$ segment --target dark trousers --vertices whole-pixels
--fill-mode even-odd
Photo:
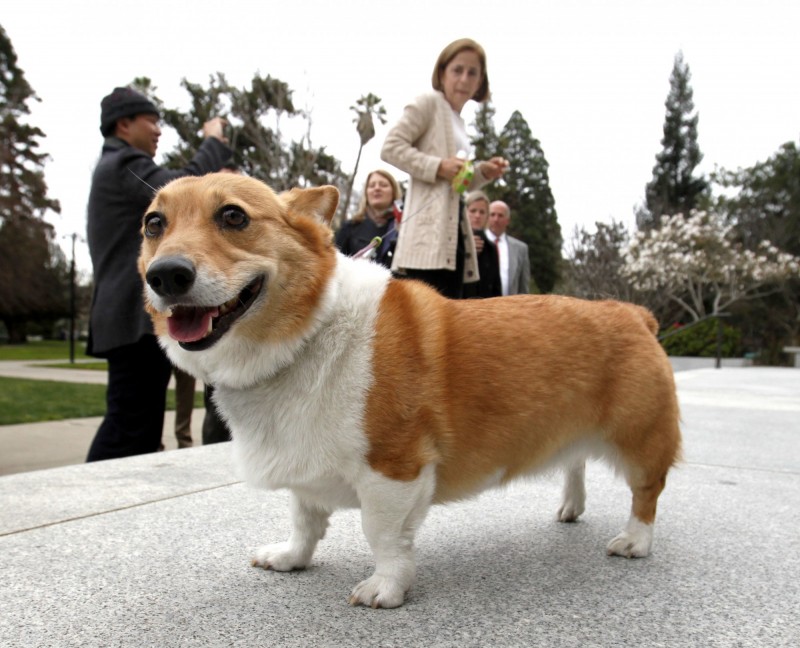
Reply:
[[[463,299],[463,281],[465,258],[465,246],[459,222],[456,257],[456,270],[436,269],[431,270],[413,269],[406,269],[405,278],[421,280],[436,289],[443,296],[453,299]],[[459,220],[464,219],[463,208],[463,202],[459,209]]]
[[[177,367],[173,367],[175,382],[175,432],[178,448],[188,448],[193,446],[191,423],[194,405],[196,382],[195,378]]]
[[[204,400],[206,411],[202,428],[202,437],[203,445],[229,441],[231,437],[229,430],[219,414],[212,400],[213,388],[211,385],[205,385],[204,390]]]
[[[89,449],[87,462],[130,456],[158,451],[161,445],[167,388],[173,367],[158,344],[154,335],[143,336],[137,343],[115,349],[108,353],[108,383],[106,395],[107,408],[105,416]]]

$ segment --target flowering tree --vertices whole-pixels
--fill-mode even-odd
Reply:
[[[696,321],[708,316],[717,315],[736,302],[760,298],[777,290],[780,284],[800,272],[800,259],[783,252],[767,241],[762,241],[756,250],[746,249],[738,241],[732,224],[728,224],[720,214],[694,210],[687,219],[680,214],[661,217],[661,228],[636,233],[626,252],[622,271],[636,289],[660,291],[672,301],[678,304]]]

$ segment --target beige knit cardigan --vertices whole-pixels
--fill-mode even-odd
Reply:
[[[465,248],[464,283],[471,283],[479,279],[475,247],[469,222],[464,218],[459,232],[459,195],[452,188],[450,182],[436,176],[441,159],[457,155],[452,123],[452,109],[440,91],[422,94],[406,107],[399,121],[391,128],[382,147],[381,158],[386,162],[408,173],[410,177],[392,270],[401,273],[406,269],[441,269],[456,270],[457,235],[463,236]],[[478,189],[489,181],[481,174],[476,161],[475,174],[468,190]]]

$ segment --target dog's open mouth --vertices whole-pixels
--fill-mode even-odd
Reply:
[[[218,306],[208,307],[187,306],[181,305],[174,307],[171,314],[167,319],[169,335],[180,343],[181,348],[192,351],[198,351],[207,349],[214,345],[249,308],[255,301],[263,287],[264,277],[260,276],[250,283],[234,298]]]

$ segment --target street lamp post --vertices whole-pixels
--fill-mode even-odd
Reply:
[[[722,348],[724,339],[723,318],[730,316],[730,313],[716,313],[717,321],[716,355],[715,368],[721,368],[722,362]]]
[[[74,233],[71,236],[72,241],[71,254],[70,277],[70,314],[69,337],[70,364],[74,364],[75,360],[75,326],[76,312],[75,314],[76,302],[75,273],[75,242],[78,234]]]

